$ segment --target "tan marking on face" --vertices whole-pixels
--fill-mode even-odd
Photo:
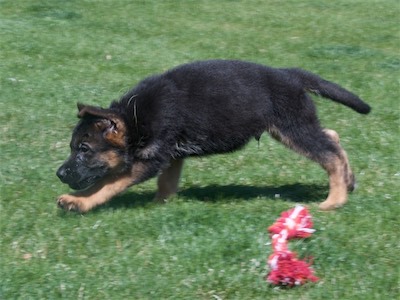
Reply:
[[[101,162],[102,161],[106,162],[111,169],[115,169],[119,167],[124,163],[123,158],[119,154],[114,151],[110,150],[111,151],[108,151],[98,154],[98,158]]]

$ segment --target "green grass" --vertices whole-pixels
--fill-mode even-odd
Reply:
[[[399,5],[398,1],[218,1],[100,1],[23,0],[19,1],[0,1],[0,46],[1,198],[0,299],[395,299],[399,292],[399,138]],[[85,215],[60,212],[55,203],[56,196],[69,190],[56,179],[55,171],[68,154],[68,146],[71,130],[75,123],[76,101],[105,106],[145,76],[190,61],[210,58],[230,58],[248,60],[274,66],[298,66],[315,72],[344,86],[358,94],[374,108],[369,116],[361,116],[346,108],[324,100],[316,100],[323,125],[338,131],[360,184],[345,207],[335,212],[321,213],[316,204],[327,196],[327,178],[320,167],[287,150],[266,136],[237,153],[190,160],[186,163],[180,193],[168,205],[158,206],[151,203],[155,188],[154,180],[133,188],[108,204]],[[311,209],[317,231],[310,239],[290,243],[291,247],[302,256],[313,256],[318,283],[291,289],[277,289],[264,282],[266,259],[271,252],[266,228],[284,211],[296,203],[303,203]]]

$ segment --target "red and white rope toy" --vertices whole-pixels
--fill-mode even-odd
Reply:
[[[308,238],[314,232],[312,218],[307,209],[299,205],[294,208],[282,213],[280,218],[272,225],[268,229],[271,235],[273,252],[269,257],[267,262],[271,270],[267,276],[267,281],[276,285],[290,286],[301,285],[309,281],[315,282],[319,279],[314,275],[314,271],[310,267],[311,263],[297,259],[296,254],[288,249],[288,240],[295,238]]]

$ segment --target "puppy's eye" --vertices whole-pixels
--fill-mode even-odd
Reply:
[[[88,145],[84,144],[80,144],[79,147],[79,151],[83,152],[84,153],[88,152],[90,151],[90,147]]]

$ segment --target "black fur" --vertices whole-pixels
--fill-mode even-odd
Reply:
[[[152,76],[142,81],[118,101],[113,102],[108,109],[90,108],[96,117],[81,115],[82,119],[76,128],[87,127],[104,115],[116,116],[124,122],[126,129],[123,139],[124,147],[109,145],[107,150],[114,150],[123,160],[123,168],[119,169],[125,171],[139,161],[146,167],[142,174],[136,178],[132,184],[138,183],[156,175],[168,166],[171,160],[188,157],[230,152],[241,148],[252,138],[258,139],[266,130],[276,139],[293,149],[324,166],[332,155],[343,157],[337,144],[323,132],[318,121],[314,104],[307,92],[323,96],[345,105],[362,114],[367,114],[371,108],[355,95],[336,84],[325,80],[312,73],[299,69],[277,69],[249,62],[222,60],[209,60],[182,65],[159,75]],[[73,181],[62,166],[59,171],[59,177],[73,187],[83,185]],[[97,181],[97,174],[90,174],[90,169],[86,177]],[[75,129],[81,136],[85,136],[81,129]],[[73,157],[69,164],[75,164]],[[74,143],[81,144],[82,139]]]
[[[272,136],[280,140],[287,138],[293,142],[292,148],[305,153],[312,159],[319,161],[324,159],[324,151],[336,152],[335,148],[322,132],[316,114],[315,106],[307,92],[318,94],[348,106],[360,113],[367,114],[371,108],[355,95],[339,86],[323,79],[314,74],[298,69],[276,69],[253,63],[238,61],[212,60],[192,63],[180,66],[163,74],[150,77],[141,82],[118,101],[111,104],[110,110],[124,117],[130,131],[128,135],[130,148],[135,159],[140,159],[157,161],[157,169],[168,163],[170,159],[235,151],[243,146],[252,138],[259,139],[263,131],[271,132]]]

